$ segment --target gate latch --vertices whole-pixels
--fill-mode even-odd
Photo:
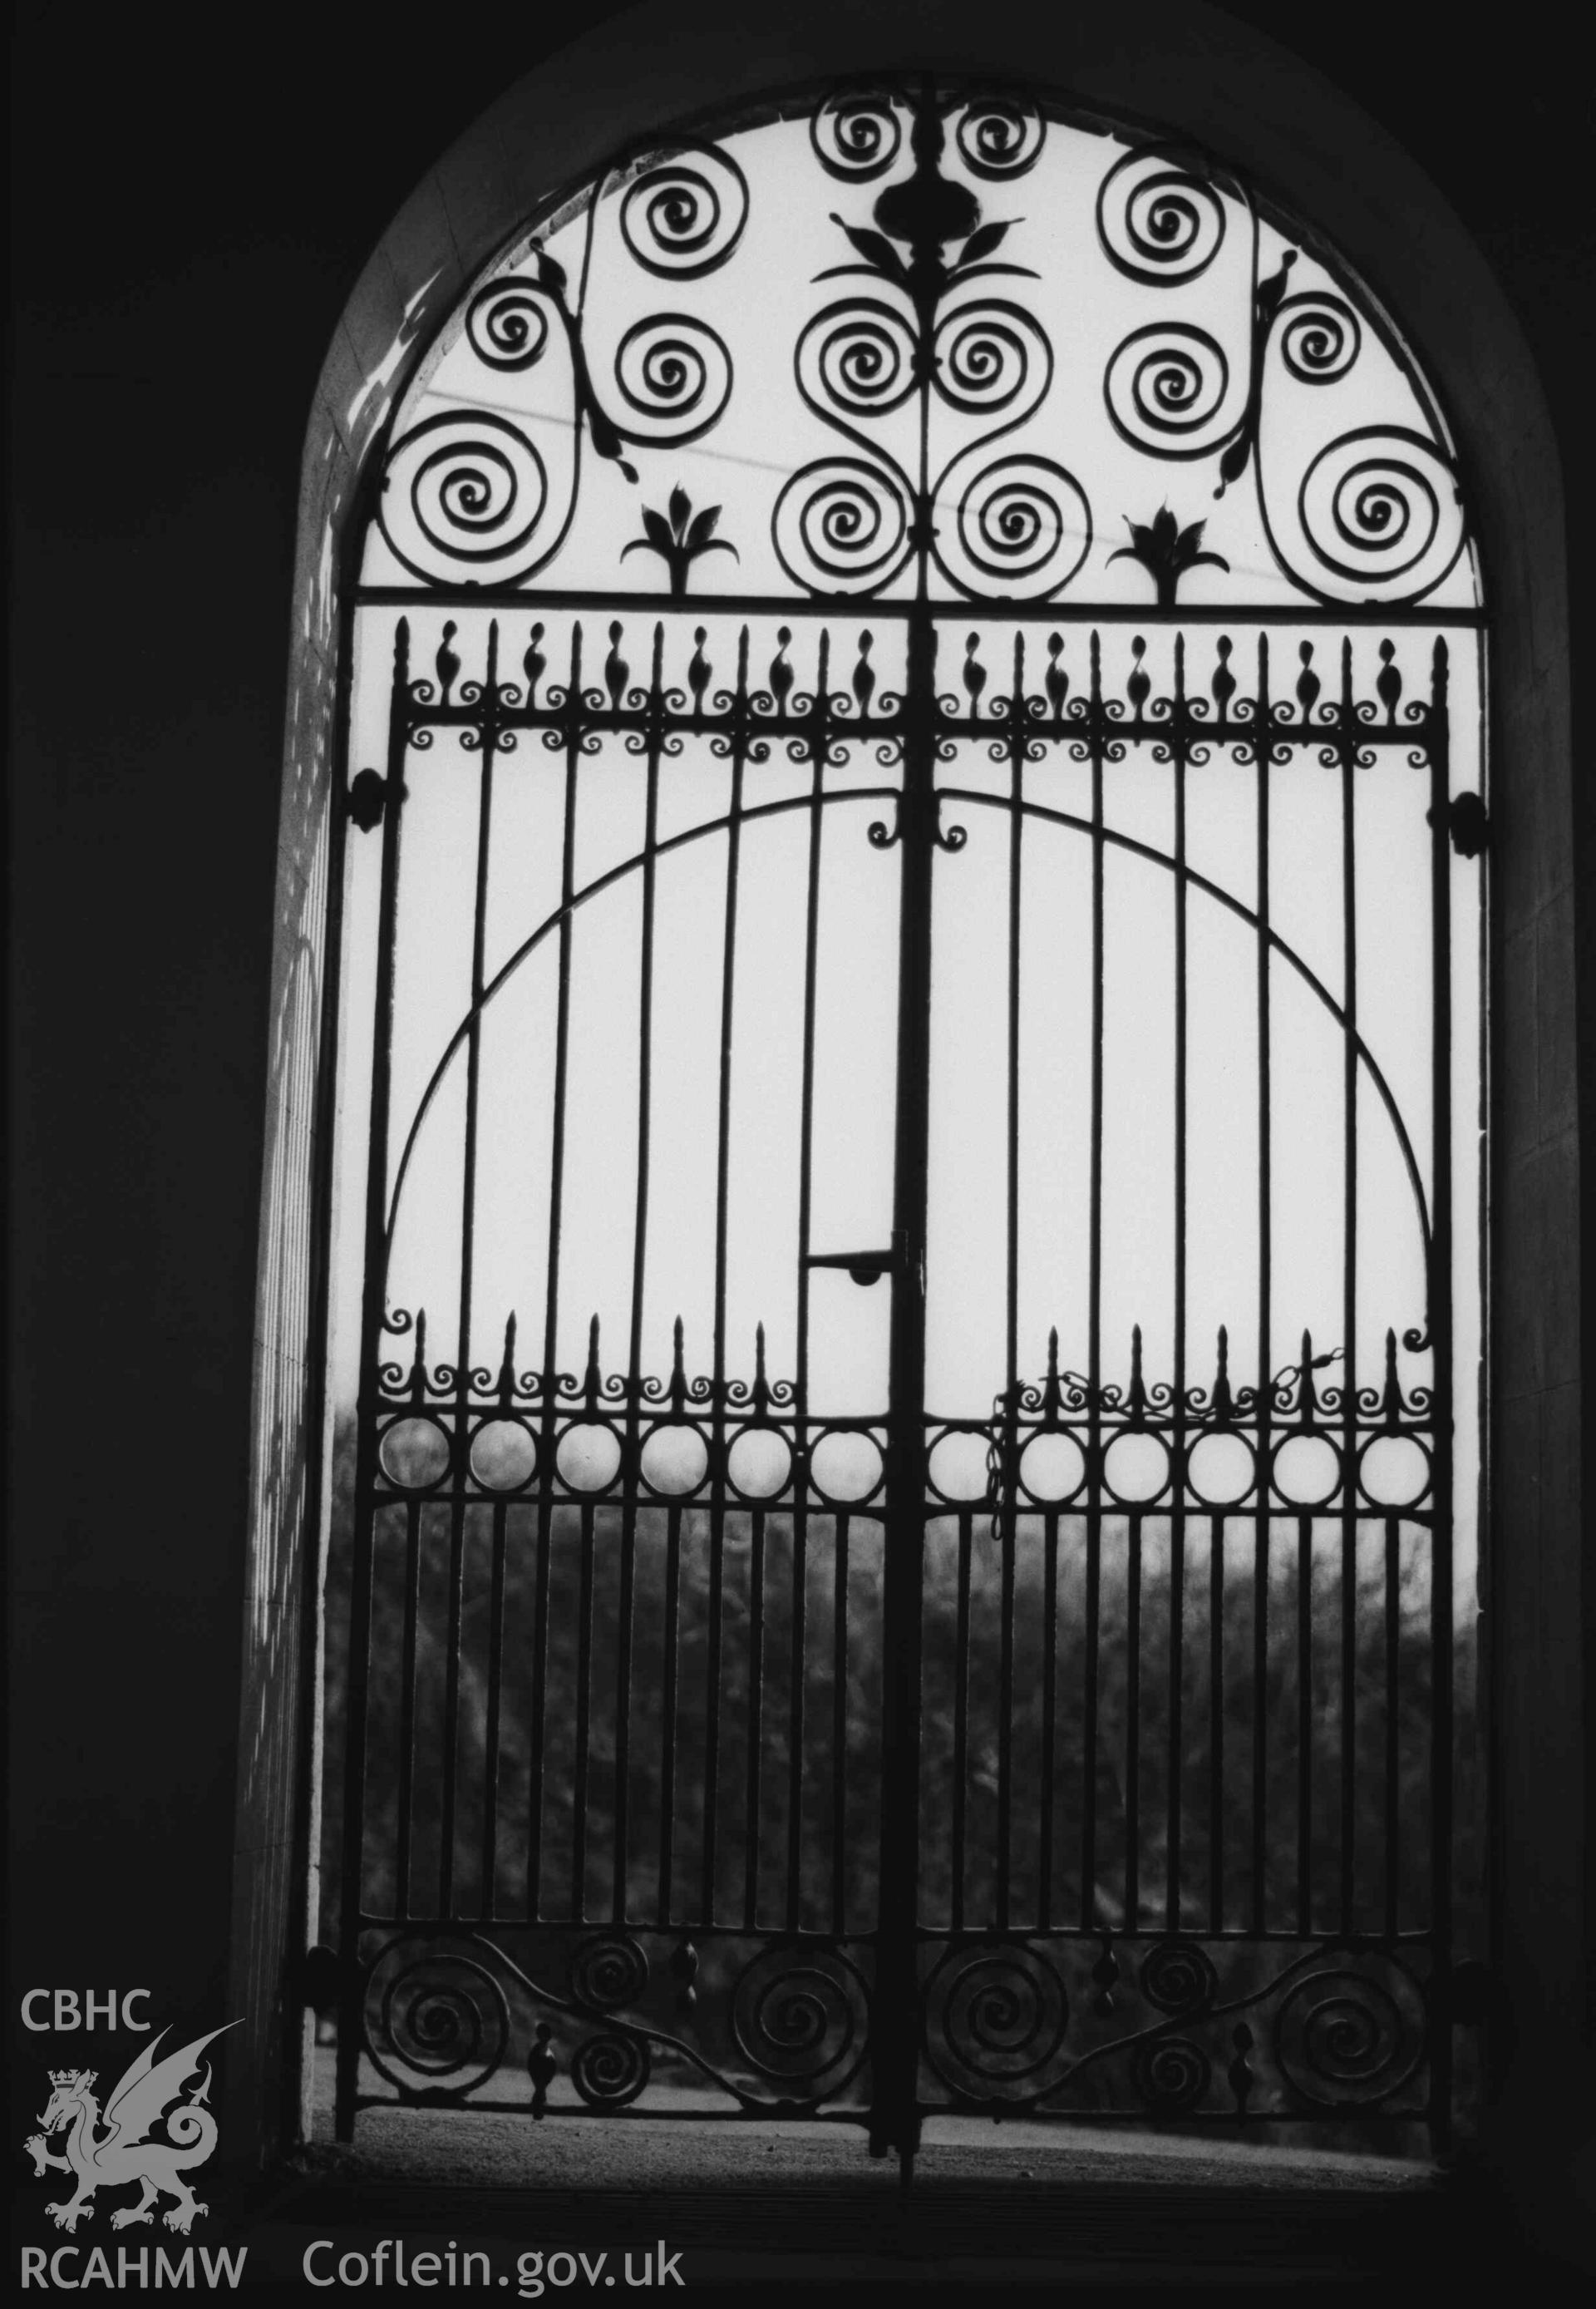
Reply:
[[[856,1284],[865,1287],[872,1286],[883,1275],[893,1273],[899,1265],[899,1251],[895,1242],[893,1248],[809,1255],[804,1262],[809,1268],[844,1269]]]

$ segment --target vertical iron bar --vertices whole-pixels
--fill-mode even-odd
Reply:
[[[498,1788],[500,1767],[507,1538],[507,1504],[498,1500],[491,1510],[491,1567],[489,1604],[488,1671],[484,1743],[484,1821],[481,1851],[481,1894],[478,1913],[490,1921],[497,1915],[496,1893],[498,1844]]]
[[[1006,1931],[1010,1919],[1012,1851],[1014,1597],[1018,1535],[1017,1485],[1014,1429],[1019,1402],[1018,1333],[1022,850],[1023,829],[1023,773],[1027,729],[1022,633],[1015,633],[1014,653],[1014,682],[1009,708],[1009,758],[1010,765],[1007,956],[1007,1136],[1005,1184],[1005,1400],[1008,1409],[1003,1480],[1006,1494],[998,1521],[1002,1554],[997,1771],[996,1926]]]
[[[962,1930],[964,1922],[968,1769],[968,1742],[972,1518],[962,1510],[958,1518],[958,1546],[954,1670],[954,1707],[953,1743],[951,1921],[954,1933]]]
[[[1298,1766],[1297,1930],[1305,1937],[1312,1929],[1311,1885],[1312,1785],[1313,1777],[1312,1534],[1311,1517],[1299,1515],[1298,1520]],[[1306,1356],[1302,1385],[1307,1384]]]
[[[681,1507],[674,1503],[667,1509],[667,1542],[665,1572],[665,1614],[662,1642],[660,1817],[659,1880],[656,1920],[661,1926],[669,1924],[672,1916],[679,1621]]]
[[[1141,1891],[1140,1883],[1140,1806],[1141,1621],[1143,1518],[1134,1510],[1127,1518],[1126,1671],[1126,1765],[1125,1795],[1126,1871],[1125,1922],[1126,1930],[1134,1933],[1139,1929]]]
[[[1174,1070],[1174,1228],[1175,1237],[1173,1396],[1172,1408],[1175,1479],[1171,1507],[1169,1804],[1166,1906],[1169,1932],[1179,1930],[1182,1805],[1182,1705],[1186,1413],[1186,1325],[1187,1009],[1186,754],[1184,636],[1177,634],[1174,644],[1174,707],[1170,747],[1174,784],[1175,1033]]]
[[[1268,1685],[1271,1561],[1272,1291],[1272,1071],[1270,876],[1272,732],[1267,636],[1260,634],[1253,748],[1256,799],[1255,901],[1257,919],[1256,961],[1258,1229],[1255,1503],[1254,1592],[1252,1741],[1252,1931],[1261,1935],[1267,1923],[1267,1839]]]
[[[809,1375],[810,1256],[813,1189],[812,1143],[819,897],[824,807],[824,774],[829,739],[825,735],[829,669],[829,630],[821,629],[810,756],[811,780],[808,814],[801,1070],[793,1483],[794,1579],[799,1581],[807,1558],[809,1511],[807,1478]],[[797,1928],[799,1892],[795,1842],[800,1820],[802,1782],[801,1625],[795,1628],[795,1673],[798,1673],[792,1794],[794,1826],[789,1829],[789,1924]],[[843,1846],[841,1799],[845,1713],[834,1701],[833,1769],[837,1776],[833,1859],[835,1930],[841,1932]],[[833,1631],[842,1629],[844,1596],[833,1585]],[[833,1536],[833,1582],[842,1578]],[[782,627],[777,638],[784,648],[789,629]]]
[[[577,619],[572,628],[569,678],[564,703],[565,761],[554,1085],[551,1119],[550,1175],[541,1404],[529,1747],[529,1812],[525,1911],[529,1921],[540,1916],[544,1786],[543,1756],[546,1710],[549,1588],[559,1389],[558,1331],[574,924],[574,849],[579,763],[583,750],[582,627]]]
[[[1224,1517],[1215,1513],[1211,1523],[1210,1599],[1210,1648],[1209,1904],[1211,1929],[1216,1935],[1222,1931],[1224,1917],[1224,1831],[1225,1813],[1223,1763],[1224,1743]]]
[[[1385,1738],[1385,1929],[1388,1938],[1393,1940],[1398,1930],[1400,1907],[1399,1699],[1400,1653],[1399,1639],[1400,1587],[1399,1518],[1389,1514],[1385,1520],[1385,1671],[1386,1715]]]
[[[490,853],[494,764],[496,738],[498,620],[489,619],[486,671],[476,726],[481,763],[478,798],[478,837],[473,903],[470,1020],[467,1037],[466,1108],[462,1182],[460,1284],[454,1412],[454,1446],[451,1483],[449,1583],[445,1646],[445,1683],[441,1769],[439,1913],[446,1918],[453,1914],[455,1820],[458,1775],[460,1656],[462,1629],[466,1462],[471,1392],[475,1218],[481,1065],[481,1003],[485,982],[485,931]]]
[[[807,1520],[798,1512],[792,1518],[789,1723],[789,1769],[785,1911],[788,1929],[796,1932],[800,1923],[800,1873],[802,1855],[802,1812],[806,1727],[807,1582]]]
[[[1451,851],[1448,826],[1450,770],[1447,643],[1438,637],[1434,645],[1431,698],[1427,731],[1429,749],[1434,1000],[1434,1039],[1432,1047],[1433,1214],[1428,1327],[1432,1353],[1436,1449],[1432,1532],[1432,1917],[1437,1976],[1447,1979],[1452,1956],[1453,1701],[1453,1415],[1451,1103]],[[1432,2053],[1436,2146],[1445,2146],[1451,2132],[1452,2046],[1447,1996],[1434,2000],[1437,2017]]]
[[[396,625],[388,731],[379,895],[366,1214],[365,1281],[357,1437],[356,1515],[353,1539],[343,1815],[345,1857],[341,1902],[340,1951],[345,1982],[339,2022],[335,2127],[340,2140],[352,2140],[363,2022],[363,1987],[358,1963],[362,1899],[375,1507],[382,1351],[387,1310],[386,1211],[391,1114],[396,919],[404,768],[410,734],[409,620],[401,617]]]
[[[1048,1931],[1052,1922],[1052,1881],[1056,1777],[1055,1755],[1057,1671],[1057,1662],[1058,1547],[1058,1511],[1049,1507],[1044,1517],[1040,1813],[1038,1859],[1038,1926]]]
[[[1351,640],[1346,636],[1342,650],[1342,787],[1343,955],[1343,1122],[1344,1126],[1342,1443],[1343,1475],[1341,1578],[1340,1748],[1340,1912],[1342,1931],[1351,1931],[1354,1891],[1356,1614],[1357,1611],[1357,1250],[1359,1201],[1358,1134],[1358,983],[1355,774],[1357,750]]]
[[[765,1513],[762,1508],[750,1510],[747,1714],[745,1791],[744,1926],[750,1933],[756,1928],[762,1810],[762,1765]]]
[[[649,1215],[654,924],[656,895],[659,767],[663,743],[663,621],[655,621],[647,706],[645,826],[643,863],[643,917],[640,956],[638,1144],[628,1353],[626,1450],[624,1466],[615,1700],[615,1777],[611,1915],[617,1924],[625,1920],[629,1828],[630,1690],[643,1379],[642,1345]]]
[[[571,1914],[577,1922],[586,1921],[587,1803],[591,1716],[591,1695],[596,1508],[585,1503],[579,1509],[581,1544],[576,1676],[577,1690],[573,1802],[573,1877]]]
[[[1083,1702],[1081,1924],[1089,1931],[1096,1924],[1096,1780],[1098,1755],[1099,1617],[1100,1589],[1102,1414],[1101,1319],[1104,991],[1104,880],[1105,860],[1103,770],[1107,730],[1101,685],[1100,634],[1095,627],[1091,635],[1088,728],[1091,773],[1091,1039],[1090,1112],[1088,1349],[1088,1469],[1085,1501],[1087,1561],[1085,1609],[1086,1623]]]
[[[850,1521],[845,1512],[833,1517],[833,1747],[832,1829],[833,1861],[833,1933],[841,1938],[848,1926],[847,1875],[848,1844],[846,1814],[848,1746],[848,1583]]]

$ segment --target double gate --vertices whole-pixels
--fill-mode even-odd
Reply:
[[[527,607],[368,586],[361,596],[348,846],[349,1111],[367,1163],[358,1366],[329,1601],[332,1749],[341,1748],[339,2130],[376,2101],[603,2114],[825,2116],[908,2157],[931,2112],[1443,2124],[1451,2097],[1451,853],[1446,644],[1306,610],[1270,626],[1174,613],[962,609],[540,595]],[[1354,885],[1372,839],[1425,860],[1405,1001],[1419,1027],[1419,1123],[1382,1059],[1379,931]],[[1279,830],[1311,794],[1341,968],[1294,938]],[[1335,1206],[1292,1199],[1324,1135],[1312,1083],[1331,1085]],[[1392,1180],[1390,1306],[1359,1243]],[[1213,1080],[1216,1016],[1239,1059]],[[1312,1335],[1281,1305],[1300,1282]]]

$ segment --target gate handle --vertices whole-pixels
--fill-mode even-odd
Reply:
[[[855,1283],[864,1287],[872,1286],[882,1276],[893,1272],[899,1263],[896,1247],[890,1249],[808,1255],[803,1262],[809,1268],[844,1269]]]

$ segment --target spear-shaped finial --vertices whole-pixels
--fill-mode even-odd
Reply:
[[[678,1313],[673,1325],[673,1355],[669,1397],[673,1410],[679,1413],[685,1409],[686,1397],[684,1350],[685,1332],[683,1319]]]
[[[1316,1389],[1312,1377],[1314,1362],[1310,1333],[1305,1327],[1301,1341],[1299,1405],[1300,1423],[1306,1426],[1319,1407]]]
[[[1140,1421],[1145,1414],[1147,1401],[1143,1377],[1143,1341],[1141,1326],[1133,1325],[1131,1379],[1126,1405],[1132,1420]]]
[[[1058,1366],[1058,1333],[1056,1326],[1049,1328],[1047,1373],[1044,1388],[1043,1404],[1044,1416],[1050,1423],[1057,1419],[1061,1407],[1061,1394]]]
[[[1218,1329],[1218,1356],[1216,1374],[1212,1397],[1212,1414],[1216,1422],[1229,1422],[1234,1415],[1234,1405],[1228,1372],[1228,1328],[1222,1323]]]
[[[415,1345],[410,1379],[410,1390],[413,1401],[421,1402],[426,1397],[426,1350],[427,1319],[424,1309],[418,1311],[415,1332]]]
[[[755,1342],[755,1372],[753,1389],[753,1400],[756,1412],[763,1414],[769,1406],[769,1389],[766,1372],[766,1342],[765,1328],[762,1320],[756,1323]]]
[[[1396,1337],[1393,1328],[1388,1328],[1385,1336],[1385,1381],[1382,1398],[1382,1411],[1387,1425],[1394,1429],[1399,1423],[1402,1405],[1402,1392],[1396,1367]]]
[[[589,1409],[596,1408],[599,1401],[600,1382],[600,1316],[595,1310],[590,1323],[588,1362],[582,1388]]]
[[[516,1332],[516,1318],[513,1310],[507,1317],[505,1334],[504,1354],[498,1381],[498,1391],[501,1403],[508,1405],[513,1390],[514,1378],[513,1363]]]

